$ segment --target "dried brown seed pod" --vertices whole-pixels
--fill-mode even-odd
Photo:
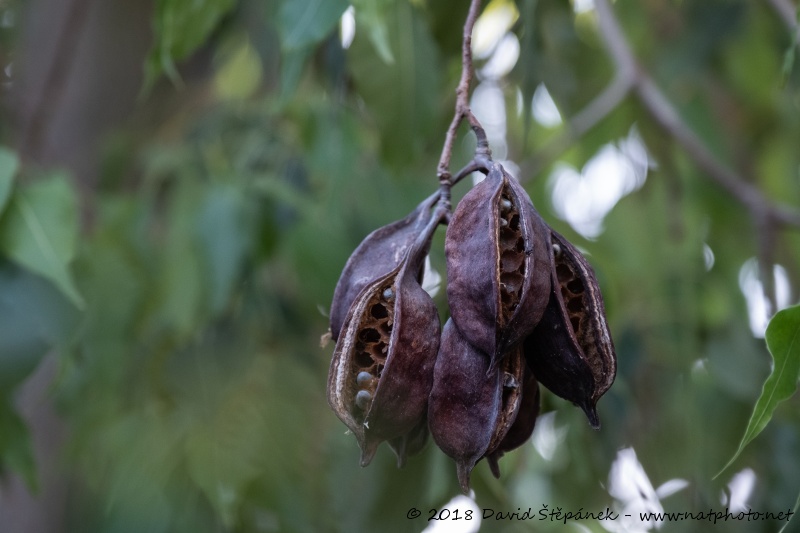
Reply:
[[[521,350],[517,349],[502,361],[500,366],[492,368],[489,356],[470,344],[451,319],[444,326],[440,348],[434,372],[434,380],[428,411],[429,427],[435,441],[442,450],[456,461],[459,482],[465,494],[469,492],[469,480],[471,471],[488,450],[498,446],[514,423],[519,408],[522,389],[521,382],[525,365]]]
[[[429,214],[427,224],[405,255],[391,271],[367,284],[355,298],[348,311],[333,355],[329,372],[327,393],[330,406],[356,437],[361,449],[361,463],[364,467],[370,462],[381,442],[404,437],[419,426],[426,416],[428,395],[432,384],[434,364],[439,345],[440,325],[437,307],[420,285],[419,274],[438,220]],[[400,454],[407,454],[409,450],[406,442],[406,450]]]
[[[404,218],[377,229],[368,235],[352,253],[345,266],[335,289],[330,312],[330,326],[331,338],[337,341],[346,316],[355,298],[364,287],[392,271],[399,265],[418,236],[425,228],[431,216],[431,210],[439,197],[438,191],[421,203],[414,211]]]
[[[524,339],[533,329],[540,318],[547,303],[550,285],[548,232],[546,225],[534,208],[528,195],[516,179],[509,176],[499,164],[493,164],[486,178],[471,189],[460,202],[453,214],[447,230],[445,244],[448,280],[447,293],[453,320],[466,339],[478,349],[490,355],[493,367],[508,349]]]
[[[525,340],[524,347],[527,360],[538,380],[553,393],[580,406],[585,412],[593,428],[598,429],[600,424],[596,409],[597,400],[609,389],[614,380],[616,372],[616,357],[613,343],[606,320],[602,296],[592,268],[581,253],[561,235],[551,230],[552,248],[552,274],[553,284],[547,308],[533,333]]]
[[[451,318],[445,324],[434,372],[434,381],[428,409],[429,426],[433,437],[439,448],[456,461],[459,481],[463,491],[468,494],[470,471],[487,450],[494,432],[494,423],[501,407],[502,390],[498,371],[489,372],[491,358],[472,345],[463,337]]]
[[[498,449],[515,423],[522,403],[523,387],[526,365],[522,346],[513,349],[503,357],[498,367],[502,389],[501,408],[495,423],[495,429],[484,457]]]
[[[405,464],[407,458],[420,452],[424,447],[427,442],[429,433],[428,426],[427,417],[425,417],[410,431],[404,435],[388,440],[389,445],[396,455],[398,468],[402,468]]]
[[[492,472],[496,478],[500,478],[499,460],[505,453],[517,448],[525,443],[532,435],[539,412],[540,406],[540,393],[537,380],[533,372],[526,363],[522,387],[521,400],[518,412],[513,424],[501,441],[496,447],[490,449],[486,456]]]

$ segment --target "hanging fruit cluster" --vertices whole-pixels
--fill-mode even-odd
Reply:
[[[577,249],[542,220],[523,187],[498,164],[487,157],[476,157],[476,168],[487,176],[467,193],[452,213],[441,191],[422,202],[411,214],[368,235],[348,260],[336,288],[331,308],[331,335],[336,344],[329,371],[327,396],[331,408],[354,434],[360,446],[362,467],[371,461],[380,443],[387,440],[401,464],[425,445],[429,431],[437,445],[456,462],[462,491],[469,492],[469,474],[477,462],[486,457],[495,476],[499,476],[498,461],[503,454],[523,444],[532,434],[539,409],[539,382],[557,395],[582,407],[594,429],[600,427],[595,404],[611,385],[616,374],[616,359],[598,284],[589,264]],[[422,288],[423,267],[436,227],[446,222],[447,299],[451,316],[442,328],[434,301]]]

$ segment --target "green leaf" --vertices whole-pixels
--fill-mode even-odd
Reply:
[[[239,188],[228,185],[215,185],[209,189],[199,211],[196,225],[200,247],[208,270],[208,292],[212,313],[219,313],[227,306],[252,245],[254,232],[252,211],[247,198]]]
[[[761,395],[758,399],[744,435],[735,454],[717,476],[735,461],[746,446],[761,433],[771,419],[772,415],[778,404],[790,398],[797,390],[798,379],[800,379],[800,306],[794,306],[778,312],[771,320],[767,328],[765,336],[768,348],[773,358],[773,368],[771,373],[764,384]]]
[[[348,6],[348,2],[344,0],[286,0],[281,4],[278,14],[278,27],[283,51],[294,50],[314,45],[325,39],[331,32]]]
[[[64,343],[76,326],[79,315],[63,294],[51,283],[39,276],[5,259],[0,259],[0,339],[0,394],[9,393],[28,377],[51,347]]]
[[[4,474],[7,470],[11,470],[20,475],[29,489],[33,492],[37,491],[36,468],[29,433],[24,421],[20,418],[7,398],[0,397],[0,474]]]
[[[357,28],[365,28],[369,33],[370,40],[381,59],[387,64],[392,64],[395,60],[389,40],[388,21],[391,20],[391,10],[393,2],[389,0],[353,0],[357,24]]]
[[[202,189],[184,181],[177,190],[170,209],[169,228],[162,258],[158,288],[161,300],[160,318],[180,336],[187,336],[198,328],[207,312],[207,308],[203,305],[205,297],[205,280],[203,276],[203,264],[197,243],[195,226],[202,197]]]
[[[0,223],[0,251],[19,264],[51,281],[79,308],[84,308],[84,302],[75,285],[68,266],[75,254],[78,232],[77,202],[72,188],[64,176],[59,175],[15,191],[11,198],[7,211]]]
[[[281,96],[281,100],[286,101],[290,99],[294,95],[299,83],[308,59],[311,55],[312,47],[283,51],[281,62],[280,76]]]
[[[357,34],[347,56],[358,89],[379,128],[383,155],[392,164],[407,164],[421,155],[434,136],[438,145],[442,130],[437,128],[436,118],[440,116],[440,80],[441,72],[437,48],[430,34],[430,29],[409,2],[397,2],[389,15],[394,22],[390,27],[389,41],[394,52],[394,63],[388,64]]]
[[[2,214],[11,194],[15,175],[18,169],[19,163],[18,159],[13,152],[4,147],[0,146],[0,214]]]
[[[782,68],[782,74],[781,85],[784,87],[790,77],[792,72],[795,60],[795,52],[799,43],[800,33],[796,29],[793,33],[791,42],[785,53]],[[796,14],[796,19],[799,25],[800,23],[800,8],[798,8]]]
[[[153,45],[145,66],[145,90],[151,87],[162,73],[166,73],[176,84],[180,81],[174,62],[188,56],[203,44],[222,19],[235,5],[235,0],[158,0],[153,24],[155,36]]]

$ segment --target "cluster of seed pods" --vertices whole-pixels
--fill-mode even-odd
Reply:
[[[442,329],[435,304],[421,286],[423,266],[436,227],[447,217],[437,194],[423,201],[408,217],[372,232],[359,246],[348,261],[337,285],[331,309],[331,335],[336,342],[328,379],[328,403],[356,437],[361,449],[361,465],[368,465],[381,442],[387,441],[397,456],[399,466],[425,446],[429,432],[438,446],[456,461],[458,478],[463,491],[469,492],[471,472],[477,462],[486,458],[494,475],[499,477],[498,459],[530,438],[539,412],[539,382],[559,396],[582,407],[594,428],[600,428],[595,404],[614,382],[616,358],[597,281],[589,264],[578,250],[543,221],[522,186],[497,163],[487,162],[486,177],[466,194],[450,217],[445,240],[447,267],[447,297],[451,316]]]

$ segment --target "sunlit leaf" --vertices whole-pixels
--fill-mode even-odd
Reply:
[[[249,98],[257,89],[262,77],[262,72],[260,59],[255,49],[248,40],[242,39],[231,52],[225,55],[222,65],[218,68],[214,78],[215,91],[222,100],[237,100]]]
[[[17,190],[12,196],[6,214],[0,222],[0,251],[19,264],[48,279],[67,295],[74,304],[80,308],[84,306],[83,297],[79,294],[68,266],[75,255],[78,230],[77,202],[72,188],[64,176],[55,176],[48,179]]]
[[[723,471],[735,461],[747,445],[760,434],[772,418],[773,413],[779,404],[795,394],[800,376],[800,306],[794,306],[778,312],[770,321],[765,336],[768,348],[773,358],[773,368],[763,387],[760,397],[757,401],[744,435],[735,454],[724,467]]]
[[[11,193],[15,175],[19,165],[18,159],[12,151],[0,146],[0,215],[4,210]]]

